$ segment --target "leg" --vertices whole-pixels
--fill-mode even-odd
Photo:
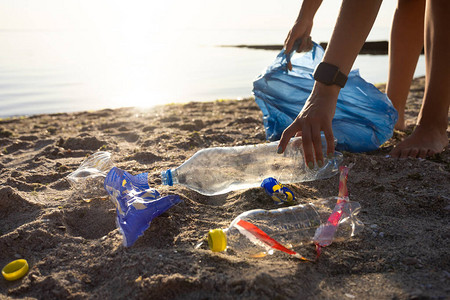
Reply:
[[[426,4],[425,17],[425,37],[426,75],[424,98],[417,122],[417,125],[413,133],[396,147],[390,154],[394,157],[419,157],[423,158],[429,155],[441,152],[448,144],[447,130],[448,122],[448,114],[450,103],[450,57],[449,53],[450,45],[450,36],[447,29],[450,28],[450,1],[446,0],[428,0]]]
[[[393,21],[389,46],[389,73],[386,91],[389,98],[398,112],[399,118],[394,128],[401,130],[405,129],[405,121],[404,116],[405,106],[411,83],[417,63],[419,57],[423,47],[425,0],[399,0]]]

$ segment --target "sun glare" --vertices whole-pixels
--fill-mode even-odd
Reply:
[[[30,102],[34,93],[53,99],[62,99],[74,107],[85,107],[93,108],[131,106],[149,106],[171,102],[198,100],[213,100],[222,97],[250,96],[252,79],[273,59],[274,54],[215,47],[221,45],[282,43],[288,30],[296,16],[300,5],[296,0],[277,1],[237,0],[220,1],[192,0],[143,1],[91,0],[70,1],[48,0],[33,1],[25,0],[0,0],[4,4],[0,10],[0,29],[4,33],[1,37],[0,60],[2,66],[11,68],[18,74],[27,74],[22,81],[17,77],[22,90],[26,90],[30,96],[26,100]],[[325,30],[319,39],[326,39],[333,17],[337,13],[338,5],[331,0],[325,0],[317,15],[316,28]],[[37,80],[33,74],[41,74]],[[44,89],[50,93],[44,95]],[[9,100],[15,101],[18,96]]]

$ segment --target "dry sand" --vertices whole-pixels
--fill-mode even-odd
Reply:
[[[159,172],[178,166],[198,150],[206,147],[244,145],[265,142],[260,110],[251,98],[240,101],[222,101],[169,105],[145,111],[130,108],[89,112],[43,115],[0,121],[0,267],[17,258],[27,258],[31,269],[24,278],[11,282],[0,278],[0,298],[76,299],[85,298],[110,299],[350,299],[444,299],[450,296],[449,214],[450,210],[450,150],[428,160],[409,159],[397,160],[385,158],[392,147],[408,133],[396,132],[391,140],[375,152],[358,154],[345,153],[345,164],[356,163],[349,176],[350,199],[362,203],[360,218],[366,226],[361,234],[347,241],[334,243],[326,249],[317,263],[302,262],[292,257],[277,255],[259,259],[241,257],[235,254],[215,253],[194,247],[210,228],[226,227],[231,220],[244,211],[256,208],[273,209],[273,201],[259,188],[239,191],[216,197],[206,197],[182,187],[161,186]],[[154,220],[144,235],[130,248],[122,247],[122,238],[115,224],[115,210],[111,201],[97,197],[88,203],[79,199],[73,194],[65,177],[79,166],[85,157],[100,149],[110,151],[117,166],[133,174],[149,171],[149,184],[164,194],[179,194],[183,201]],[[338,187],[338,176],[331,179],[290,185],[300,202],[313,202],[322,197],[336,196]],[[417,116],[423,90],[423,78],[414,81],[408,103],[409,133]]]

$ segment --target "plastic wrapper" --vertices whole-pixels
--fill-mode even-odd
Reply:
[[[359,152],[375,150],[392,136],[394,126],[398,117],[397,112],[386,95],[378,90],[374,85],[365,81],[359,74],[359,70],[352,70],[349,75],[347,83],[338,96],[336,110],[332,125],[334,136],[337,140],[336,150]],[[267,139],[272,141],[279,140],[284,129],[291,124],[303,107],[311,93],[314,83],[313,73],[316,66],[321,62],[324,52],[320,46],[315,43],[310,52],[294,54],[291,59],[292,71],[287,70],[287,60],[283,49],[278,55],[275,60],[254,82],[253,92],[257,103],[263,114],[263,119]]]

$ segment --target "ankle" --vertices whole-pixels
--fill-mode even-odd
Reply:
[[[399,114],[398,119],[394,127],[395,129],[400,130],[404,130],[406,129],[406,125],[405,121],[404,116]]]
[[[438,132],[442,134],[446,134],[447,128],[447,122],[443,122],[436,119],[431,121],[422,120],[418,121],[416,126],[416,130],[418,129],[425,130],[429,132]]]

